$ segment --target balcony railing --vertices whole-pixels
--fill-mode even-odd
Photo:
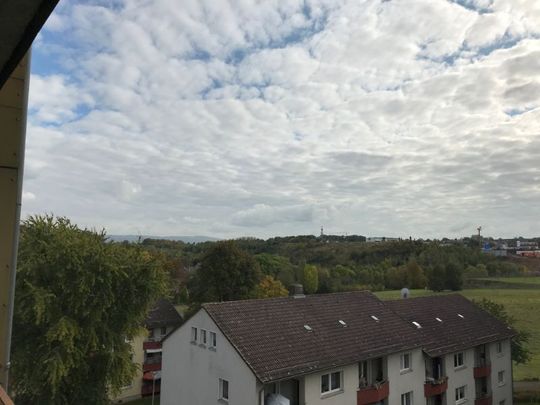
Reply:
[[[153,371],[157,371],[161,370],[162,365],[161,360],[158,362],[153,362],[151,363],[147,362],[143,364],[143,372]]]
[[[389,381],[384,382],[376,383],[370,386],[363,388],[359,388],[357,392],[357,405],[366,405],[380,402],[389,396]]]
[[[475,405],[492,405],[492,399],[491,395],[486,395],[475,399]]]
[[[448,385],[448,377],[445,376],[438,379],[427,380],[424,385],[424,389],[425,397],[429,398],[433,396],[439,395],[447,391]]]
[[[474,367],[473,372],[474,378],[478,378],[489,377],[491,373],[491,365],[487,364],[476,367]]]
[[[146,384],[142,386],[141,391],[141,395],[143,396],[152,395],[152,392],[156,393],[154,394],[159,394],[160,392],[160,385],[158,384],[156,384],[153,388],[152,384]]]
[[[146,341],[144,342],[143,343],[143,350],[158,350],[162,348],[162,343],[159,341]]]

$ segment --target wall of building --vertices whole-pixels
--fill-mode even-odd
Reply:
[[[499,405],[500,401],[505,400],[505,405],[512,405],[512,374],[511,351],[510,340],[502,341],[503,344],[502,349],[502,353],[497,353],[497,344],[495,343],[489,344],[488,351],[489,349],[489,357],[491,364],[491,376],[490,380],[492,389],[492,405]],[[498,380],[498,371],[505,371],[505,381],[504,385],[499,385]]]
[[[163,346],[162,378],[161,387],[161,405],[193,404],[202,405],[223,405],[224,401],[218,400],[219,378],[226,379],[229,383],[229,404],[240,405],[256,405],[259,401],[259,388],[254,374],[227,339],[221,332],[205,310],[203,309],[185,323],[164,341]],[[215,351],[191,342],[191,327],[197,327],[200,335],[200,328],[217,333],[217,346]]]
[[[401,404],[401,395],[410,391],[413,391],[413,404],[425,404],[424,392],[425,370],[425,364],[423,354],[420,348],[408,351],[412,356],[411,362],[412,366],[411,371],[401,373],[401,354],[406,352],[392,354],[387,357],[388,376],[389,386],[389,404]]]
[[[454,353],[450,354],[444,356],[444,369],[445,374],[448,378],[448,388],[446,394],[446,403],[449,405],[454,405],[455,403],[456,388],[466,386],[465,397],[468,403],[474,403],[476,396],[476,391],[474,375],[475,355],[474,347],[473,349],[468,349],[463,351],[464,355],[464,365],[457,368],[454,367]]]
[[[143,343],[146,338],[146,334],[141,334],[133,339],[131,343],[133,352],[133,361],[137,366],[137,371],[132,381],[131,385],[127,386],[121,390],[118,396],[114,397],[113,402],[124,402],[138,398],[141,396],[142,379],[143,377],[142,366],[144,359]]]
[[[356,402],[358,386],[358,364],[328,370],[323,372],[310,374],[304,377],[304,401],[305,405],[318,405],[316,404],[332,405],[355,404]],[[324,395],[321,395],[321,375],[338,371],[343,371],[342,382],[342,390],[338,392]],[[304,405],[301,401],[300,404]]]

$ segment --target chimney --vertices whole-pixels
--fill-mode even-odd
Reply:
[[[305,296],[303,292],[303,285],[301,284],[291,284],[289,288],[289,296],[295,298],[305,298]]]

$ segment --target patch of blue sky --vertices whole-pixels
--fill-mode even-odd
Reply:
[[[255,44],[250,47],[240,49],[236,49],[231,52],[226,59],[225,62],[229,64],[236,65],[242,62],[246,57],[255,52],[265,49],[282,49],[295,44],[301,43],[311,38],[324,30],[327,24],[329,12],[326,12],[315,18],[312,18],[312,14],[309,5],[305,4],[303,5],[302,12],[309,23],[305,26],[297,28],[280,38],[274,39],[266,43]]]
[[[472,0],[448,0],[451,2],[459,5],[469,10],[482,14],[492,13],[492,10],[488,7],[483,7],[478,5],[476,1]],[[490,6],[493,4],[493,0],[490,0],[489,4]]]
[[[512,117],[518,116],[524,114],[533,110],[537,108],[538,107],[527,107],[525,108],[515,108],[504,110],[504,113],[509,116]]]

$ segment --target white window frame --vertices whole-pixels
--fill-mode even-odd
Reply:
[[[207,331],[205,329],[201,329],[200,332],[200,344],[206,346],[207,344]]]
[[[216,332],[209,331],[209,345],[211,349],[216,349],[217,345],[217,337]]]
[[[455,388],[455,402],[456,404],[460,404],[466,402],[467,387],[468,386],[465,385]]]
[[[406,373],[412,371],[412,354],[411,352],[407,352],[400,355],[400,373]],[[404,364],[406,363],[405,359],[408,358],[408,365]]]
[[[412,405],[414,404],[413,397],[413,391],[409,391],[409,392],[401,394],[401,405]]]
[[[505,370],[502,370],[498,372],[497,376],[497,380],[498,386],[502,386],[505,385],[506,381],[505,376]],[[502,375],[502,379],[501,377]]]
[[[225,379],[219,378],[218,399],[218,400],[226,402],[229,402],[230,396],[230,386],[229,381]],[[224,388],[226,385],[226,392],[224,392]]]
[[[195,327],[191,327],[191,342],[193,343],[197,343],[198,335],[198,329]]]
[[[465,352],[459,352],[454,354],[454,368],[456,369],[465,367]],[[461,364],[459,361],[461,357]]]
[[[325,396],[343,391],[343,372],[344,371],[340,370],[338,371],[334,371],[327,373],[321,375],[320,380],[320,386],[321,396]],[[333,389],[332,386],[333,379],[332,378],[335,374],[338,374],[339,387]],[[323,391],[323,380],[324,376],[328,378],[328,389],[327,391]]]

